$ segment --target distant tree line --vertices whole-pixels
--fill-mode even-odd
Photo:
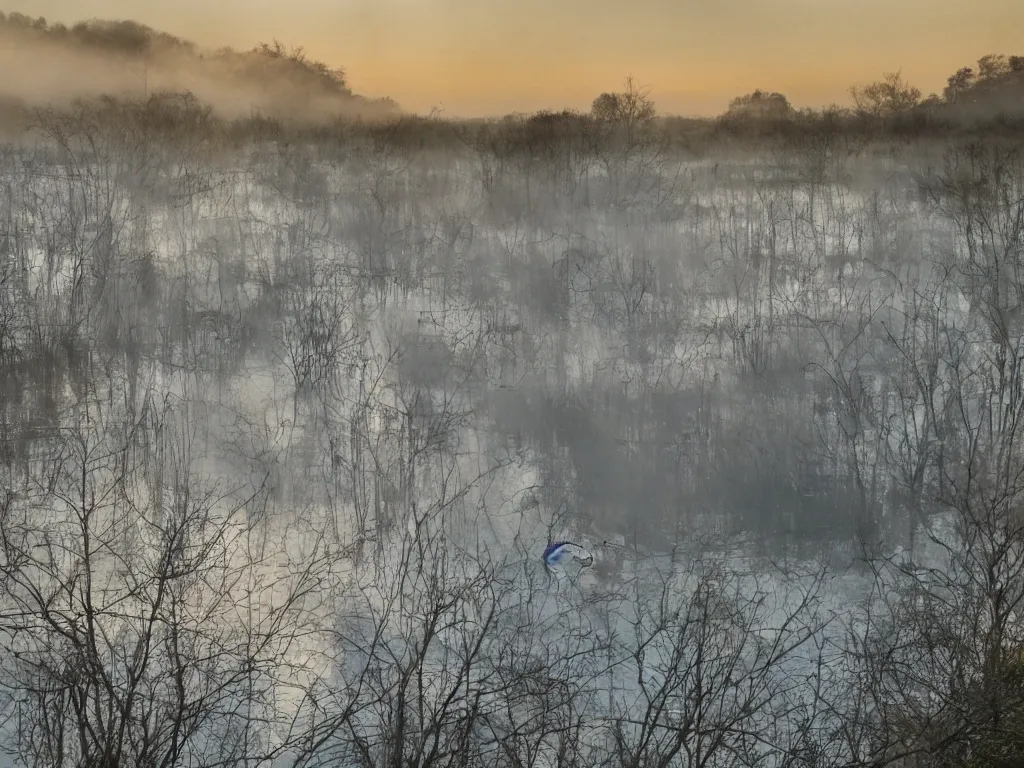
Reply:
[[[927,129],[969,126],[1024,118],[1024,56],[989,54],[979,58],[976,68],[962,67],[949,77],[941,95],[933,93],[923,98],[921,90],[904,79],[900,71],[884,73],[878,81],[849,88],[853,106],[846,109],[834,105],[821,111],[795,109],[783,94],[758,90],[732,100],[719,122],[731,129],[782,127],[830,112],[856,126],[876,128],[883,124],[893,127],[912,127],[919,132]]]
[[[567,132],[584,133],[590,142],[595,137],[636,139],[640,133],[655,131],[670,143],[694,146],[702,142],[769,134],[799,135],[824,130],[848,134],[887,132],[893,134],[921,135],[963,130],[1012,130],[1024,117],[1024,55],[985,54],[974,67],[961,67],[948,77],[943,93],[925,96],[898,71],[884,73],[878,81],[849,88],[852,104],[849,108],[833,104],[819,109],[794,107],[785,94],[760,88],[732,99],[724,113],[714,120],[659,115],[648,91],[628,77],[624,90],[603,92],[594,99],[589,110],[541,111],[531,115],[513,114],[497,120],[442,121],[437,118],[401,118],[402,128],[390,136],[407,135],[411,127],[423,134],[416,141],[453,146],[461,142],[465,132],[478,130],[486,123],[490,132],[505,130],[518,134],[501,139],[506,144],[566,141]],[[305,88],[383,107],[386,114],[398,116],[398,106],[390,99],[366,99],[351,92],[345,70],[308,57],[302,47],[290,49],[277,40],[262,43],[244,52],[225,47],[213,52],[200,52],[194,43],[130,20],[88,20],[69,26],[15,12],[0,15],[0,35],[27,35],[119,56],[152,59],[169,52],[192,57],[230,79],[248,83],[273,77],[301,93]],[[254,114],[251,119],[224,121],[223,129],[238,136],[272,138],[314,132],[320,138],[350,134],[352,127],[284,125],[274,116]],[[21,105],[4,103],[0,112],[18,111]],[[459,124],[438,129],[443,121]]]

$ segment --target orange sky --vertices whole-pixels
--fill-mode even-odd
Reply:
[[[568,106],[585,109],[598,92],[617,89],[627,73],[650,87],[660,112],[703,115],[720,113],[732,97],[758,88],[783,91],[796,107],[848,102],[848,86],[877,79],[882,72],[901,69],[905,77],[925,92],[940,91],[948,74],[988,53],[1024,54],[1024,0],[597,0],[173,0],[0,0],[0,9],[67,23],[94,17],[132,19],[210,47],[246,48],[276,38],[289,47],[302,45],[310,56],[347,69],[353,90],[371,96],[391,96],[406,110],[426,112],[437,106],[448,116],[490,115]]]

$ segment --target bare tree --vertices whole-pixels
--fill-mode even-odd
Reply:
[[[857,110],[863,114],[875,117],[895,115],[906,111],[917,105],[921,98],[921,91],[903,80],[899,71],[885,74],[880,81],[861,87],[852,87],[850,92]]]
[[[304,559],[292,563],[247,523],[248,504],[229,504],[219,489],[203,480],[192,452],[194,426],[181,419],[181,412],[150,400],[138,420],[127,421],[96,403],[82,404],[42,460],[42,470],[4,513],[0,619],[5,658],[2,683],[10,698],[5,714],[18,724],[7,748],[27,765],[138,765],[223,764],[242,759],[267,759],[288,746],[290,724],[297,715],[280,701],[304,665],[292,663],[295,644],[306,635],[329,570],[324,548],[315,538],[307,540]],[[275,561],[285,569],[280,578],[267,581]],[[153,450],[163,441],[160,454],[167,467],[157,465]],[[155,471],[167,475],[155,485],[145,478]]]
[[[801,589],[797,581],[785,579],[792,603],[777,599],[726,564],[709,557],[700,557],[671,574],[654,575],[650,582],[638,581],[632,607],[623,618],[630,629],[620,638],[623,689],[615,697],[611,716],[615,760],[620,765],[752,765],[785,759],[791,735],[789,713],[795,705],[789,676],[802,660],[802,650],[823,627],[815,613],[824,573],[812,574]]]
[[[1024,329],[1017,320],[1021,234],[1019,186],[1023,177],[1016,153],[998,146],[982,151],[974,147],[953,150],[936,192],[936,202],[953,223],[955,252],[947,254],[934,297],[923,297],[928,312],[917,317],[914,338],[930,341],[924,348],[911,347],[908,333],[899,347],[905,356],[916,350],[910,382],[913,399],[901,418],[916,421],[912,438],[897,441],[899,464],[931,511],[924,540],[912,558],[876,563],[872,599],[849,627],[850,648],[863,693],[839,716],[862,724],[858,743],[851,743],[850,759],[880,765],[1002,764],[1020,750],[1020,715],[1024,702],[1019,670],[1022,642],[1017,619],[1024,597],[1024,532],[1019,512],[1024,472],[1019,450],[1022,406],[1020,366]]]
[[[627,77],[622,92],[600,94],[594,101],[591,110],[591,147],[606,175],[606,203],[613,210],[630,208],[650,199],[656,206],[665,200],[665,187],[673,189],[676,178],[670,171],[662,139],[656,131],[654,102],[650,98],[649,89],[638,85],[632,77]],[[670,183],[663,184],[662,174],[667,171]]]

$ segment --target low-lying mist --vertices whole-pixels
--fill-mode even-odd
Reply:
[[[895,78],[862,93],[860,114],[798,114],[777,94],[752,93],[722,122],[661,120],[643,87],[598,95],[589,113],[559,112],[475,122],[405,116],[390,122],[335,121],[317,129],[270,119],[216,120],[259,96],[276,109],[360,105],[341,74],[273,44],[248,53],[205,52],[130,23],[53,27],[17,16],[3,55],[34,63],[7,97],[36,100],[29,131],[0,145],[0,768],[304,766],[529,768],[1008,768],[1024,750],[1024,452],[1024,141],[1005,124],[964,131],[918,110],[914,90]],[[950,96],[971,103],[978,87],[1013,94],[1024,63],[1014,60]],[[587,554],[554,568],[543,554],[561,540]],[[121,89],[146,98],[84,98]]]

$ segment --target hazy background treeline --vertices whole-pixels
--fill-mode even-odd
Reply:
[[[69,26],[15,12],[0,15],[0,65],[19,76],[6,79],[0,90],[6,119],[16,119],[20,106],[68,105],[76,98],[94,98],[101,95],[135,98],[166,91],[191,93],[223,119],[243,119],[255,116],[306,125],[356,117],[372,120],[394,117],[401,108],[388,97],[369,98],[351,92],[345,70],[309,58],[301,47],[289,49],[276,40],[243,52],[231,49],[206,50],[186,40],[133,21],[92,19]],[[706,133],[792,130],[800,123],[820,117],[847,122],[853,130],[862,131],[869,125],[913,133],[986,123],[1019,122],[1024,106],[1024,55],[985,54],[972,66],[961,66],[951,73],[942,92],[925,95],[894,71],[872,84],[854,84],[850,89],[852,107],[831,106],[819,110],[793,107],[784,94],[760,89],[734,99],[720,120],[666,119],[671,132]]]
[[[55,27],[12,14],[4,28],[67,52],[143,57],[167,48],[195,74],[145,94],[99,90],[46,106],[18,105],[0,159],[0,588],[0,694],[7,747],[29,765],[162,765],[337,760],[350,764],[653,765],[1009,765],[1020,746],[1024,530],[1019,512],[1024,404],[1024,143],[1014,129],[1022,77],[1020,57],[985,57],[976,72],[958,71],[943,97],[927,100],[896,74],[853,91],[856,110],[794,111],[779,93],[752,92],[714,122],[662,117],[636,82],[597,96],[589,113],[545,113],[471,122],[412,116],[353,120],[343,76],[276,46],[206,59],[185,44],[129,23]],[[308,103],[311,88],[328,100],[312,120],[224,111],[218,90],[279,65],[284,105]],[[537,562],[545,542],[576,537],[596,552],[595,568],[570,583],[546,584]],[[860,556],[861,582],[825,581],[815,558],[841,566]]]
[[[192,43],[131,21],[86,20],[69,27],[16,13],[0,14],[0,64],[9,74],[0,90],[7,115],[10,109],[48,105],[67,106],[76,98],[90,99],[103,95],[134,98],[165,91],[193,93],[203,104],[215,106],[218,116],[225,118],[247,117],[255,113],[313,123],[343,116],[377,118],[397,114],[397,105],[388,98],[372,99],[354,94],[348,86],[345,71],[308,58],[300,48],[287,49],[277,41],[262,44],[247,52],[226,48],[214,51],[202,50]]]

